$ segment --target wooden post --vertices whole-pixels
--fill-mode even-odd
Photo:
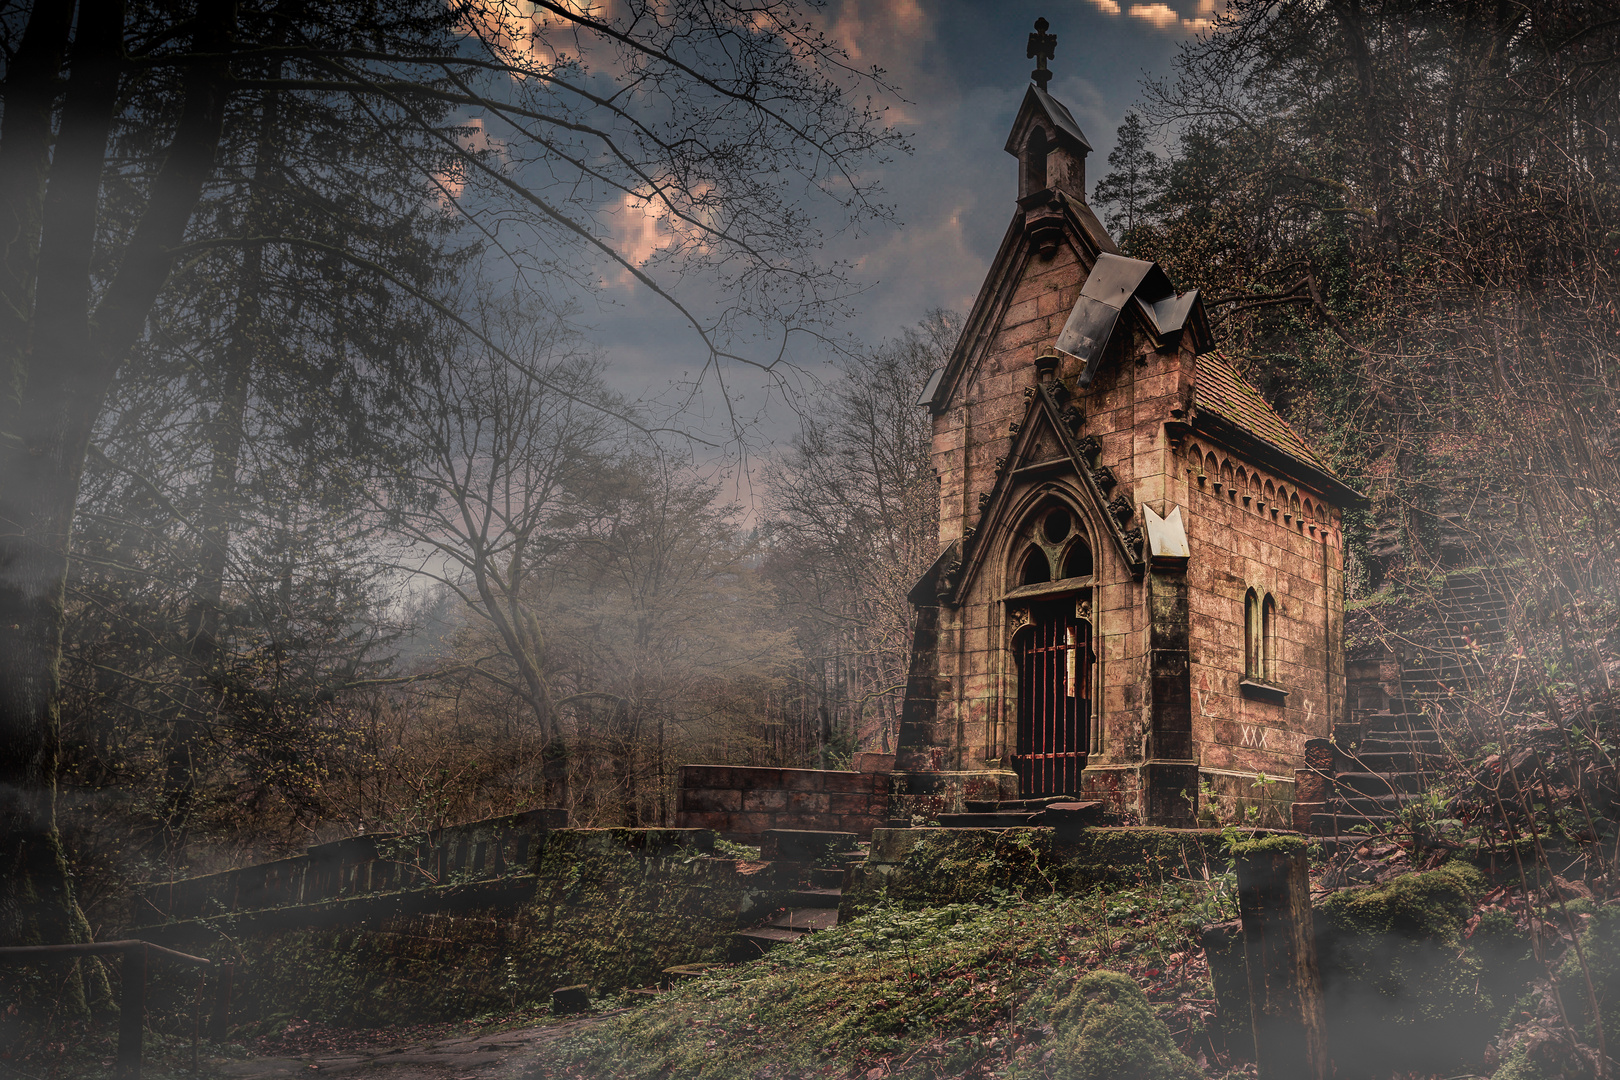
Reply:
[[[115,1080],[138,1080],[141,1069],[147,955],[145,945],[127,947],[122,950],[119,1036],[116,1055]]]
[[[202,1004],[207,982],[206,969],[199,970],[193,1004],[193,1026],[191,1042],[191,1073],[197,1074],[199,1060],[198,1047],[201,1031]]]
[[[1238,901],[1253,1022],[1255,1050],[1260,1080],[1326,1080],[1330,1074],[1320,973],[1316,955],[1305,842],[1298,837],[1274,836],[1239,845],[1234,849],[1238,886]]]
[[[219,1044],[225,1041],[228,1031],[228,1016],[234,973],[234,963],[222,962],[215,967],[214,1003],[210,1026],[210,1040]]]

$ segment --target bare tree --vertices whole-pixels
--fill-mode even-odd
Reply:
[[[514,300],[478,302],[475,337],[459,337],[436,379],[423,384],[413,404],[418,430],[429,451],[405,478],[412,497],[381,507],[406,545],[402,565],[451,589],[483,630],[490,654],[473,658],[472,673],[500,685],[522,701],[547,754],[560,764],[551,776],[560,788],[565,744],[550,679],[550,655],[556,646],[532,600],[603,514],[597,490],[613,456],[625,446],[626,425],[614,415],[627,411],[601,384],[599,368],[580,352],[580,344],[559,313]]]
[[[829,728],[846,727],[858,742],[889,746],[903,696],[911,642],[912,613],[905,595],[937,555],[938,483],[932,468],[930,417],[915,402],[931,371],[944,365],[960,331],[960,316],[937,310],[898,339],[844,361],[839,376],[808,410],[791,450],[768,470],[769,574],[794,625],[805,660],[800,676],[802,688],[826,714]]]
[[[68,540],[89,441],[110,384],[143,334],[177,263],[220,249],[299,248],[320,254],[335,279],[351,268],[383,271],[393,287],[454,317],[428,289],[372,259],[366,233],[322,239],[285,226],[305,216],[340,218],[347,208],[320,191],[358,144],[388,144],[399,153],[384,169],[422,206],[432,199],[530,274],[594,276],[587,254],[667,298],[709,348],[713,373],[747,359],[730,347],[732,333],[771,325],[784,334],[823,315],[843,292],[840,276],[815,265],[816,231],[797,208],[805,192],[824,194],[857,218],[881,215],[859,170],[894,141],[879,116],[847,95],[861,79],[787,0],[730,9],[692,0],[653,4],[635,0],[600,18],[563,3],[313,2],[198,0],[194,7],[81,0],[14,7],[0,15],[4,113],[0,120],[0,858],[0,940],[61,939],[78,933],[54,828],[51,792]],[[320,151],[285,163],[263,195],[297,212],[201,217],[204,194],[253,142],[268,96],[333,104],[322,116],[285,112]],[[729,301],[701,314],[673,292],[681,275],[717,271]],[[648,214],[669,236],[651,256],[616,238],[618,213]]]
[[[758,570],[760,543],[740,529],[737,508],[719,503],[718,485],[656,453],[644,452],[619,462],[602,480],[603,515],[540,601],[564,645],[562,670],[572,691],[565,698],[579,748],[579,773],[599,791],[588,794],[596,806],[586,816],[627,824],[668,824],[673,807],[675,754],[728,741],[747,742],[755,715],[739,715],[731,707],[736,688],[769,686],[795,658],[792,637],[778,626],[772,592]]]

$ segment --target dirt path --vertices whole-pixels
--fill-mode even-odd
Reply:
[[[543,1043],[598,1023],[622,1009],[576,1020],[541,1024],[505,1031],[442,1038],[394,1048],[278,1057],[261,1056],[246,1060],[212,1062],[214,1073],[229,1080],[286,1080],[293,1077],[352,1076],[359,1080],[518,1080],[533,1061],[535,1049]]]

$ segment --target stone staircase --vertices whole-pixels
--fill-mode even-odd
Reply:
[[[1484,655],[1505,646],[1509,638],[1504,583],[1491,571],[1451,573],[1433,603],[1404,626],[1390,628],[1401,645],[1376,665],[1384,675],[1370,696],[1382,699],[1374,707],[1354,709],[1352,722],[1335,725],[1333,741],[1311,740],[1306,749],[1307,768],[1326,780],[1323,803],[1305,803],[1309,820],[1295,822],[1317,836],[1357,842],[1366,833],[1385,833],[1397,827],[1403,807],[1422,797],[1435,776],[1443,748],[1434,720],[1454,712],[1469,695],[1485,687]],[[1352,688],[1351,699],[1366,704],[1373,678],[1365,686]]]
[[[732,934],[731,961],[738,962],[754,959],[777,945],[794,942],[811,933],[836,926],[847,864],[866,857],[858,848],[854,833],[782,829],[769,831],[761,838],[762,857],[799,866],[800,886],[790,894],[787,905],[754,926]],[[840,866],[827,866],[828,861],[837,861]]]
[[[1432,779],[1440,748],[1440,738],[1427,714],[1402,710],[1366,715],[1358,724],[1336,725],[1336,739],[1328,746],[1331,793],[1320,811],[1310,814],[1309,831],[1317,836],[1357,838],[1367,832],[1384,833],[1397,825],[1401,808],[1421,797]]]

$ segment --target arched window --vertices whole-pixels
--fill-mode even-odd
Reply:
[[[1048,138],[1045,129],[1037,126],[1032,132],[1025,144],[1024,166],[1026,179],[1025,195],[1047,188],[1047,172]]]
[[[1267,594],[1262,603],[1261,631],[1260,635],[1261,657],[1260,678],[1269,683],[1276,684],[1275,659],[1276,627],[1276,603],[1271,595]]]
[[[1259,677],[1263,659],[1262,626],[1261,602],[1255,590],[1251,588],[1246,592],[1244,612],[1245,636],[1245,676],[1249,678]]]
[[[1009,581],[1015,588],[1063,580],[1091,577],[1095,570],[1093,552],[1084,529],[1069,506],[1053,501],[1039,506],[1027,519],[1012,547],[1015,557],[1009,566]]]
[[[1252,587],[1245,596],[1245,678],[1266,683],[1275,683],[1275,649],[1276,603],[1269,593],[1262,596]]]
[[[1062,578],[1090,577],[1094,571],[1092,552],[1084,537],[1077,537],[1070,546],[1064,558]]]
[[[1019,577],[1019,584],[1026,585],[1044,583],[1052,580],[1050,559],[1047,552],[1037,545],[1030,545],[1026,552]]]

